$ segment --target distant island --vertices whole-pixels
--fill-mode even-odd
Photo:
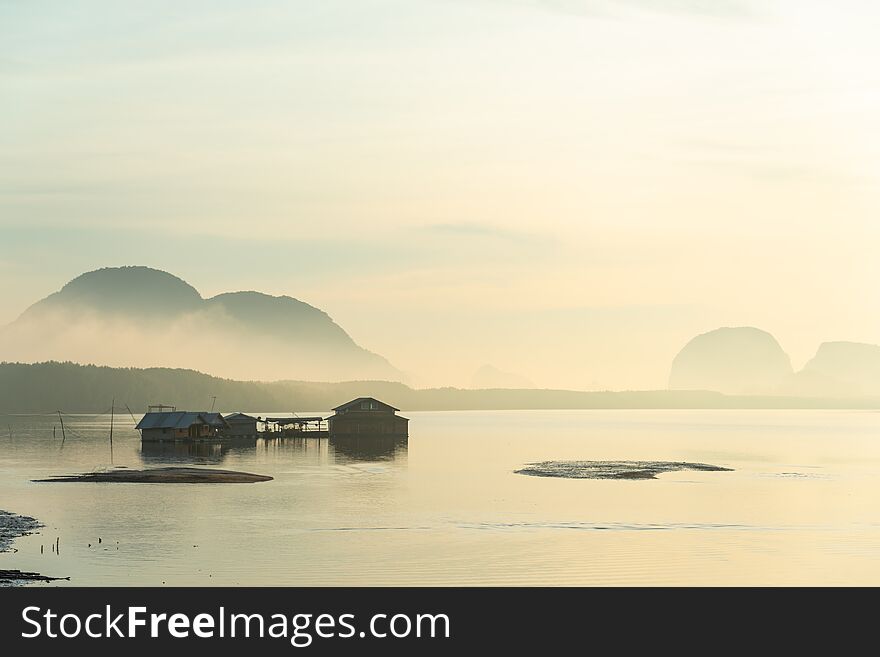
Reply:
[[[364,396],[377,396],[405,411],[555,409],[768,409],[833,408],[880,409],[880,397],[811,397],[756,395],[728,395],[711,391],[675,391],[671,390],[603,392],[539,389],[468,389],[448,388],[414,389],[400,383],[381,381],[358,381],[327,383],[295,381],[259,382],[224,379],[189,370],[162,368],[118,368],[70,363],[47,362],[34,364],[0,363],[0,413],[48,413],[59,409],[71,413],[98,413],[108,410],[114,397],[117,407],[127,406],[136,414],[144,412],[149,404],[168,403],[183,409],[200,410],[210,406],[216,396],[217,409],[264,411],[325,411],[346,400]]]
[[[204,299],[193,286],[170,273],[142,266],[103,268],[80,275],[49,296],[34,303],[0,333],[0,411],[19,412],[60,408],[94,412],[106,407],[110,398],[126,399],[133,409],[160,402],[196,409],[216,395],[227,409],[326,409],[357,396],[378,396],[408,410],[567,408],[873,408],[880,397],[880,345],[838,341],[823,343],[802,370],[796,372],[787,353],[771,333],[755,327],[721,327],[696,336],[683,345],[671,364],[667,390],[603,392],[537,388],[527,377],[484,364],[472,375],[470,389],[448,388],[414,389],[405,385],[404,374],[383,357],[362,347],[324,311],[290,296],[273,296],[254,291],[228,292]]]
[[[219,375],[266,380],[289,377],[293,372],[302,379],[335,381],[365,378],[399,381],[404,376],[384,358],[361,347],[324,311],[289,296],[272,296],[254,291],[229,292],[205,299],[194,287],[170,273],[142,266],[103,268],[78,276],[56,292],[30,306],[15,321],[0,330],[0,360],[30,362],[53,360],[120,366],[161,366],[197,369]]]
[[[669,387],[673,389],[707,389],[734,394],[773,394],[792,374],[792,367],[789,357],[770,333],[753,327],[724,327],[699,335],[689,341],[674,359],[671,369]]]
[[[839,398],[880,396],[880,346],[853,342],[827,342],[820,345],[816,354],[800,371],[794,372],[789,357],[772,334],[754,327],[724,327],[697,336],[688,342],[674,359],[671,369],[669,387],[674,390],[706,389],[736,395],[772,395]]]

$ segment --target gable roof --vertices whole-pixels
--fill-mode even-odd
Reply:
[[[396,412],[400,410],[390,405],[372,397],[360,397],[351,401],[331,409],[332,411],[348,410],[360,405],[361,402],[368,401],[376,402],[381,407]]]
[[[257,421],[257,418],[240,412],[238,412],[225,416],[224,419],[228,422],[242,422],[240,423],[248,422],[248,423]]]
[[[176,411],[172,412],[147,412],[134,429],[183,429],[195,424],[206,424],[216,427],[227,427],[227,423],[220,413],[202,412]]]

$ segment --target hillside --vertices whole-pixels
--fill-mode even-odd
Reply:
[[[796,376],[790,388],[805,394],[872,395],[880,395],[880,346],[869,344],[840,341],[822,343],[815,355]]]
[[[679,390],[713,390],[730,394],[774,394],[792,374],[790,359],[771,334],[753,327],[738,327],[734,328],[721,328],[696,336],[675,357],[671,368],[669,388]]]
[[[269,412],[308,411],[326,412],[343,402],[361,396],[375,396],[405,411],[551,409],[723,408],[880,408],[880,398],[829,399],[761,396],[731,396],[705,391],[666,391],[588,392],[564,390],[469,390],[450,388],[416,390],[399,383],[376,381],[325,383],[286,381],[267,383],[222,379],[190,370],[159,368],[144,369],[85,366],[72,363],[47,362],[36,364],[0,363],[0,413],[47,413],[60,409],[67,412],[98,413],[108,409],[114,397],[119,408],[128,405],[134,413],[142,413],[151,404],[162,403],[192,410],[209,409],[215,395],[218,409],[223,411],[248,410]]]
[[[34,362],[49,360],[68,361],[123,367],[173,367],[206,371],[219,376],[263,380],[286,378],[326,381],[369,378],[400,381],[401,374],[385,359],[359,346],[326,312],[288,296],[277,297],[252,291],[224,293],[205,300],[194,287],[169,273],[145,267],[103,268],[81,275],[27,309],[18,319],[0,331],[0,360]]]

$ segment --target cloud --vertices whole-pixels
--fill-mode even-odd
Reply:
[[[751,3],[740,0],[611,0],[600,4],[655,12],[722,17],[747,17],[755,15]],[[551,2],[567,2],[576,0],[547,0]]]
[[[713,18],[749,18],[755,16],[755,10],[752,4],[744,0],[487,0],[491,2],[531,7],[552,12],[576,15],[604,17],[623,17],[637,13],[655,13]]]
[[[459,270],[463,267],[475,267],[482,270],[489,262],[496,267],[516,261],[521,271],[531,270],[535,266],[552,265],[559,256],[563,245],[554,233],[503,227],[491,223],[462,221],[458,222],[440,222],[418,227],[411,233],[410,248],[421,253],[420,261],[424,263],[430,262],[443,267],[451,266]]]
[[[529,238],[529,235],[508,229],[481,222],[449,222],[447,223],[436,223],[426,226],[424,229],[432,233],[456,236],[462,236],[500,238],[517,241]]]
[[[724,174],[734,173],[754,179],[781,182],[790,181],[814,184],[843,185],[857,185],[871,182],[869,176],[857,174],[853,168],[834,161],[825,151],[813,153],[782,142],[778,143],[753,144],[709,139],[682,140],[686,154],[679,160],[687,166],[701,169],[712,168]]]

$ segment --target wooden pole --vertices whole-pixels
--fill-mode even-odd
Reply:
[[[111,404],[111,414],[110,433],[109,440],[110,444],[110,448],[111,466],[113,463],[113,436],[114,414],[115,398],[113,398]]]
[[[63,419],[60,409],[58,412],[62,430],[62,442],[61,447],[63,448],[64,443],[66,439],[66,435],[64,427]]]

